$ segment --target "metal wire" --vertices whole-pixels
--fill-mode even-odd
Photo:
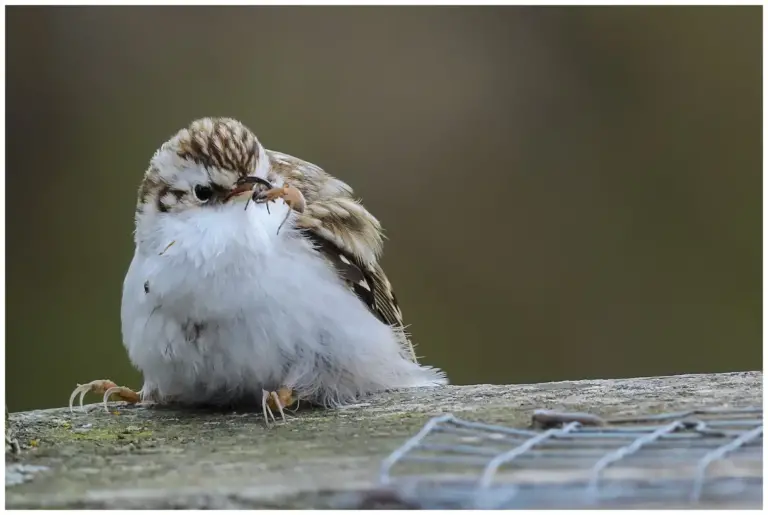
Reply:
[[[763,428],[762,425],[744,434],[730,442],[712,451],[703,457],[699,463],[691,496],[691,502],[698,502],[700,499],[708,467],[715,461],[721,459],[727,454],[737,449],[747,443],[755,439],[763,434]]]
[[[617,507],[657,505],[682,507],[705,500],[712,502],[738,502],[752,506],[762,504],[762,408],[704,409],[645,415],[633,418],[605,419],[586,413],[562,413],[544,410],[534,411],[531,430],[463,420],[449,414],[431,419],[421,430],[382,462],[380,482],[407,497],[409,503],[428,509],[528,508]]]
[[[400,448],[394,452],[382,463],[381,472],[381,482],[385,485],[389,483],[389,471],[394,464],[399,460],[410,450],[416,447],[423,438],[435,427],[442,422],[453,420],[455,417],[451,414],[441,416],[431,419],[422,429],[421,431]]]
[[[510,462],[521,455],[550,438],[566,434],[578,428],[581,424],[578,422],[571,422],[562,429],[552,429],[545,432],[526,441],[517,447],[492,459],[485,468],[479,482],[480,489],[486,489],[490,487],[494,475],[502,464]]]
[[[587,495],[590,501],[595,500],[598,496],[598,486],[602,471],[612,463],[616,462],[627,456],[636,452],[643,446],[657,440],[663,436],[685,427],[684,423],[677,421],[661,427],[649,434],[639,437],[630,444],[620,448],[606,455],[597,462],[592,470],[590,479],[587,488]]]

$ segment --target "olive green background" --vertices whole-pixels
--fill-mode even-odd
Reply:
[[[761,369],[761,9],[757,7],[477,7],[240,7],[7,7],[7,41],[7,283],[6,388],[10,410],[64,405],[74,384],[104,377],[138,389],[142,382],[122,348],[119,313],[122,279],[132,256],[133,211],[138,183],[155,149],[175,132],[201,116],[234,116],[250,126],[266,146],[309,160],[350,183],[387,230],[384,262],[424,361],[445,369],[454,383],[503,383]]]

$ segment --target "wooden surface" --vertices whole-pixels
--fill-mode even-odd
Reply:
[[[655,413],[699,407],[762,406],[762,372],[731,373],[607,380],[570,381],[530,385],[489,385],[455,386],[382,394],[347,409],[300,411],[286,422],[266,429],[260,414],[195,412],[111,404],[112,415],[96,403],[72,414],[65,408],[10,414],[11,431],[22,447],[19,454],[6,453],[6,508],[100,508],[119,509],[142,508],[297,508],[354,507],[378,491],[377,476],[381,460],[416,433],[430,417],[451,412],[464,419],[528,428],[534,408],[588,412],[607,417]],[[377,504],[388,505],[386,495],[381,494]]]

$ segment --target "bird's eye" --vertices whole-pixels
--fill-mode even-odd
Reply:
[[[207,202],[213,195],[213,191],[211,187],[200,185],[196,185],[194,189],[195,196],[202,202]]]

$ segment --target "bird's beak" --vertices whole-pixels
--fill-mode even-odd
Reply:
[[[249,198],[253,186],[250,184],[241,184],[235,186],[227,195],[224,199],[225,204],[231,200],[244,200]],[[246,192],[249,195],[245,195]]]
[[[246,200],[250,197],[255,184],[262,184],[271,190],[272,186],[270,182],[259,177],[252,176],[248,176],[238,180],[235,185],[225,198],[223,202],[228,202],[233,199],[240,200]]]

